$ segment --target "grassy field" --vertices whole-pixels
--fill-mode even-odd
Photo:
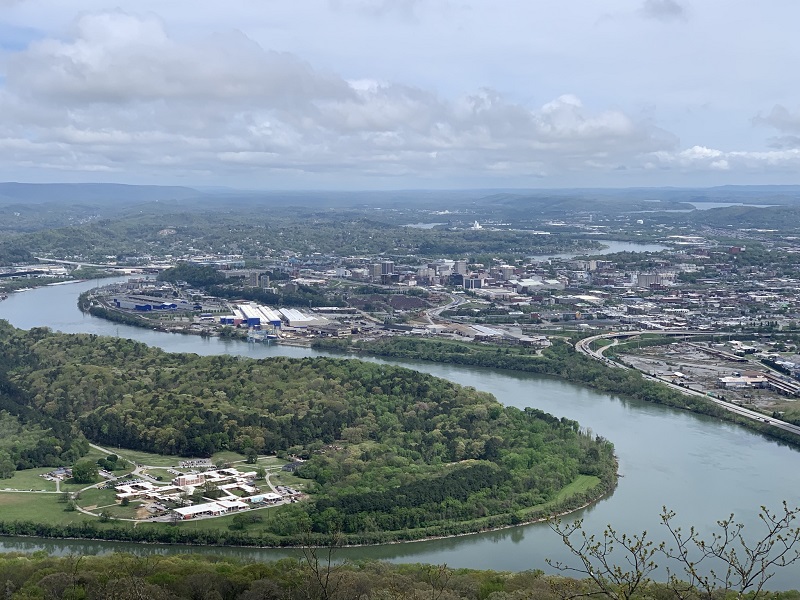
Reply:
[[[590,344],[592,349],[595,350],[599,349],[599,348],[607,346],[613,343],[612,340],[606,339],[599,339],[594,341]]]
[[[579,475],[578,478],[559,491],[554,499],[546,503],[534,506],[521,512],[526,514],[546,509],[551,506],[563,501],[573,495],[584,493],[590,490],[600,483],[599,477],[588,475]]]
[[[119,449],[118,452],[121,457],[139,464],[165,468],[176,467],[182,461],[195,460],[199,457],[184,457],[172,455],[164,455],[135,450]],[[238,453],[230,451],[224,451],[214,454],[211,458],[212,465],[221,462],[235,462],[242,461],[246,458]]]
[[[215,530],[221,528],[227,528],[232,522],[235,515],[243,513],[234,513],[220,517],[208,519],[192,519],[181,522],[180,527],[202,531]],[[270,519],[273,518],[277,511],[285,509],[289,505],[282,505],[278,506],[270,506],[258,509],[254,512],[247,510],[244,514],[261,516],[263,524],[269,523]],[[256,531],[263,530],[263,526],[256,525],[252,526],[252,531]]]
[[[45,479],[46,478],[40,476],[51,471],[55,468],[49,467],[41,467],[43,468],[29,469],[15,472],[11,478],[0,480],[0,491],[4,489],[17,490],[28,490],[55,492],[57,489],[56,482]],[[62,480],[59,487],[60,491],[67,491],[74,492],[86,487],[87,484],[81,484],[73,483],[72,480]],[[92,462],[105,455],[95,451],[92,456],[88,456],[81,460],[92,460]],[[114,472],[118,476],[130,471],[130,469],[124,470]]]
[[[137,503],[132,503],[128,506],[122,506],[118,504],[114,504],[97,508],[97,512],[103,512],[115,519],[132,519],[136,518],[137,512],[141,505]]]
[[[103,506],[115,503],[116,497],[116,492],[112,489],[101,490],[96,488],[93,488],[80,492],[80,497],[77,503],[80,507],[99,506]]]
[[[119,456],[139,464],[161,467],[168,467],[177,466],[180,461],[185,460],[191,460],[191,457],[180,457],[172,455],[164,455],[134,450],[122,449],[118,449]]]
[[[269,469],[273,467],[280,467],[287,463],[288,461],[278,458],[274,456],[265,456],[258,459],[257,465]]]
[[[308,484],[309,480],[300,478],[290,473],[281,471],[276,473],[272,472],[270,475],[270,482],[274,485],[284,485],[300,489],[304,488]]]
[[[54,469],[46,467],[20,471],[16,471],[11,478],[0,481],[0,490],[5,489],[47,491],[56,492],[56,483],[53,481],[49,481],[39,475],[49,472]]]
[[[15,521],[13,520],[54,523],[60,524],[80,522],[90,518],[76,511],[64,511],[66,504],[59,502],[60,494],[14,493],[6,493],[0,492],[0,514],[3,520]]]

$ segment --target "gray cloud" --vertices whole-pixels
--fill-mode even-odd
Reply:
[[[800,136],[794,135],[790,135],[788,136],[784,136],[774,137],[767,140],[768,147],[779,150],[787,150],[796,148],[800,148]]]
[[[800,111],[793,113],[788,109],[782,105],[776,104],[767,115],[760,114],[753,119],[754,124],[770,126],[782,132],[795,133],[800,133]]]
[[[686,20],[686,14],[685,8],[675,0],[645,0],[643,5],[640,10],[641,14],[645,17],[664,21],[677,20]]]
[[[153,100],[202,98],[232,102],[254,100],[270,105],[303,102],[309,99],[343,97],[351,93],[348,86],[337,77],[319,73],[293,55],[266,51],[237,31],[191,44],[178,43],[167,35],[161,22],[154,17],[139,18],[120,12],[84,15],[75,24],[75,39],[66,42],[52,39],[40,40],[8,60],[8,89],[40,98],[50,98],[69,103],[103,102],[110,103]]]
[[[781,151],[785,151],[800,148],[800,111],[793,113],[783,105],[777,104],[766,115],[760,114],[753,119],[753,124],[757,125],[770,127],[775,129],[782,134],[768,139],[767,144],[770,148]]]

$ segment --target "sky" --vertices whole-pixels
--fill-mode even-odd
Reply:
[[[453,0],[118,0],[0,0],[0,180],[36,182],[109,182],[270,189],[554,188],[561,187],[701,186],[729,184],[800,184],[800,83],[795,70],[800,61],[800,3],[795,0]]]

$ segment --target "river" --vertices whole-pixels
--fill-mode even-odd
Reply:
[[[745,429],[708,418],[645,403],[625,400],[553,379],[511,372],[409,361],[378,361],[399,364],[493,393],[504,404],[521,407],[530,406],[575,420],[615,443],[622,477],[614,494],[580,513],[591,532],[600,532],[607,523],[622,531],[660,533],[658,518],[662,505],[676,511],[683,526],[695,525],[705,533],[713,523],[733,512],[747,524],[747,531],[758,532],[757,510],[762,504],[776,509],[784,499],[792,506],[798,505],[799,452]],[[241,342],[164,333],[119,325],[78,312],[76,304],[78,294],[99,284],[95,281],[41,288],[17,293],[0,303],[0,317],[23,329],[42,326],[69,333],[81,332],[127,337],[170,351],[204,354],[232,354],[260,358],[280,355],[298,357],[322,354],[305,348],[257,345]],[[542,569],[551,572],[544,559],[565,560],[568,556],[555,535],[546,525],[538,524],[449,539],[341,550],[344,558],[370,558],[409,562],[445,563],[450,566],[510,570]],[[55,553],[96,553],[116,550],[142,553],[205,552],[257,559],[284,557],[292,551],[218,548],[187,548],[95,542],[0,538],[0,551],[28,551],[42,549]],[[778,574],[771,587],[784,588],[797,587],[796,579],[785,572]]]

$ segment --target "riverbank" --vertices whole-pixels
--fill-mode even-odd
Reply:
[[[246,341],[248,337],[246,333],[230,328],[219,331],[210,331],[205,328],[193,327],[194,323],[189,323],[182,325],[167,322],[157,321],[119,310],[110,308],[90,301],[88,294],[84,292],[79,299],[78,306],[81,312],[119,324],[166,333],[170,333],[206,337],[217,337],[228,339]]]
[[[210,528],[208,522],[203,521],[168,524],[163,523],[89,520],[74,520],[80,515],[72,515],[69,523],[48,523],[32,521],[0,521],[0,536],[47,539],[137,543],[191,546],[214,546],[262,549],[282,549],[314,546],[323,547],[330,543],[331,536],[327,534],[304,532],[292,537],[281,538],[265,535],[258,537],[247,531],[232,531],[225,528],[236,515],[217,518],[218,528]],[[600,480],[589,491],[568,495],[570,485],[562,491],[564,496],[543,506],[514,514],[498,515],[469,522],[452,523],[445,527],[454,531],[443,532],[444,526],[435,526],[422,529],[379,532],[366,532],[357,536],[337,535],[341,547],[358,548],[450,539],[499,531],[544,522],[571,514],[596,504],[613,493],[617,480],[616,475],[610,483]],[[189,528],[200,523],[197,529]]]
[[[713,417],[722,421],[733,423],[800,449],[800,436],[757,421],[736,415],[699,396],[689,396],[657,382],[645,379],[638,371],[612,368],[584,356],[567,343],[556,343],[541,353],[536,354],[520,347],[470,343],[450,340],[445,341],[406,337],[396,337],[369,342],[355,342],[345,339],[318,339],[312,345],[313,349],[331,352],[344,352],[368,356],[411,359],[458,365],[471,365],[552,376],[608,393]]]

